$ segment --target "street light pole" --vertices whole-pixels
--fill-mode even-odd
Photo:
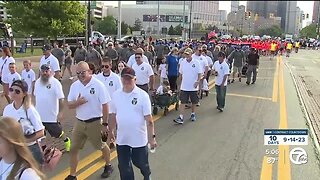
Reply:
[[[158,35],[160,38],[160,1],[158,0],[158,15],[157,19],[158,25]]]
[[[183,24],[182,26],[183,30],[183,34],[182,32],[183,38],[181,39],[185,40],[186,35],[185,37],[185,2],[184,0],[183,9],[183,16],[182,20],[183,18]]]
[[[118,37],[120,40],[121,36],[121,1],[118,1]]]
[[[193,1],[190,1],[190,9],[189,20],[190,18],[189,23],[189,39],[191,39],[191,34],[192,20],[192,16],[191,18],[192,12],[192,6],[193,2],[192,4]]]
[[[90,0],[88,0],[88,4],[87,9],[88,13],[87,11],[87,31],[86,35],[87,33],[86,42],[87,47],[89,44],[89,40],[91,36],[91,7],[90,7],[91,5]]]

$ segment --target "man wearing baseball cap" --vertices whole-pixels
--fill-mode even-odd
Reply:
[[[39,78],[41,73],[40,74],[41,67],[43,64],[47,64],[51,66],[52,71],[54,71],[54,77],[59,80],[61,79],[60,72],[60,68],[58,59],[51,53],[51,50],[52,48],[50,44],[45,44],[42,49],[43,51],[43,55],[40,60],[39,69]]]
[[[118,165],[121,180],[128,180],[134,179],[134,172],[132,167],[132,163],[139,168],[145,180],[150,180],[151,172],[148,159],[148,143],[151,149],[155,148],[157,144],[155,139],[154,124],[151,112],[151,102],[148,93],[139,88],[135,85],[136,73],[131,67],[125,67],[121,73],[121,77],[123,88],[114,92],[110,105],[110,133],[108,137],[108,142],[114,141],[114,130],[116,129],[117,134],[116,145],[117,143]]]

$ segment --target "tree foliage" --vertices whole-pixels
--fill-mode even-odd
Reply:
[[[317,33],[316,28],[316,24],[314,23],[312,24],[310,24],[310,25],[303,28],[300,32],[300,37],[312,38],[316,38],[317,34],[316,31]]]
[[[53,37],[73,35],[83,32],[85,29],[85,15],[86,11],[84,6],[83,6],[77,1],[5,1],[5,5],[8,14],[12,15],[12,18],[7,21],[10,23],[15,31],[20,31],[26,34],[42,37]]]
[[[175,32],[175,35],[182,35],[182,29],[183,29],[181,25],[179,24],[174,28]]]
[[[121,34],[124,34],[122,35],[127,34],[128,31],[127,30],[129,27],[131,33],[131,29],[130,26],[123,21],[121,23]]]
[[[260,29],[257,31],[257,35],[261,36],[265,35],[269,35],[275,37],[281,37],[283,33],[282,29],[279,26],[275,25],[273,26],[268,28]]]
[[[142,22],[138,17],[135,21],[134,25],[132,29],[134,31],[138,31],[142,30],[143,26],[142,27]]]
[[[103,34],[117,34],[117,28],[116,19],[112,16],[107,16],[105,17],[101,20],[96,23],[95,28],[95,29]]]
[[[172,25],[169,27],[168,34],[169,35],[175,35],[175,31]]]

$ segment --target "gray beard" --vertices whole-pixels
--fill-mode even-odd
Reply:
[[[48,83],[49,79],[50,78],[43,78],[41,77],[40,79],[42,84],[45,85]]]

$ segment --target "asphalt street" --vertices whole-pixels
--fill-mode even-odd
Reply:
[[[225,111],[221,113],[216,110],[215,92],[214,87],[210,90],[209,96],[201,100],[201,106],[197,108],[197,122],[186,121],[183,125],[175,125],[172,120],[180,114],[174,110],[170,111],[167,116],[162,116],[162,113],[154,117],[157,140],[159,146],[153,154],[149,154],[153,180],[274,180],[317,180],[320,176],[319,162],[316,154],[318,151],[309,135],[308,145],[302,146],[293,146],[264,145],[264,129],[308,129],[306,117],[303,111],[289,70],[285,63],[292,62],[295,56],[304,58],[306,64],[314,61],[320,65],[320,59],[313,58],[304,51],[298,53],[289,58],[262,58],[256,84],[247,86],[244,80],[228,85]],[[104,164],[100,157],[101,153],[93,149],[90,143],[86,143],[85,147],[80,154],[80,162],[78,166],[78,179],[87,179],[92,180],[99,179]],[[62,180],[68,175],[69,159],[69,154],[65,152],[57,167],[53,172],[45,172],[50,179]],[[290,150],[296,147],[301,147],[307,152],[308,160],[307,164],[297,165],[292,163],[289,158]],[[66,109],[64,126],[67,131],[71,133],[75,112]],[[116,152],[112,152],[111,156],[115,171],[109,179],[114,180],[119,180]],[[276,162],[269,164],[267,160],[271,157],[265,151],[279,150],[279,154],[275,155]],[[67,96],[71,82],[67,78],[63,83],[65,95]],[[140,172],[135,168],[135,179],[142,179]],[[319,71],[315,70],[307,72],[316,77]],[[189,116],[191,110],[187,110],[185,116]],[[310,67],[315,68],[315,64]]]

